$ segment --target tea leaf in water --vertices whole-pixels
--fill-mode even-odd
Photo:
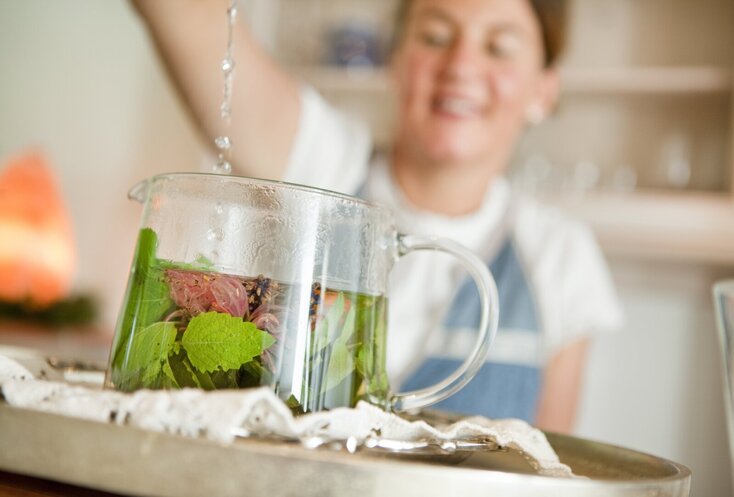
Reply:
[[[169,360],[167,360],[163,363],[162,370],[166,377],[171,381],[172,387],[181,389],[181,387],[178,383],[172,370]]]
[[[298,400],[292,393],[289,398],[285,400],[285,404],[296,414],[304,414],[305,412],[303,408]]]
[[[135,333],[133,340],[128,366],[132,370],[141,370],[141,379],[144,384],[149,385],[157,379],[172,347],[176,337],[177,331],[174,324],[165,322],[159,322],[151,325]]]
[[[331,355],[327,372],[326,382],[322,386],[322,392],[325,392],[335,387],[353,372],[355,367],[353,358],[344,342],[338,341],[334,343],[331,351]]]
[[[341,341],[346,345],[348,341],[352,338],[355,328],[355,307],[351,307],[344,320],[344,323],[339,338],[335,341]]]
[[[164,365],[163,371],[167,376],[170,372],[172,379],[180,388],[202,388],[202,386],[184,351],[182,349],[177,353],[168,356],[168,368]]]
[[[326,391],[336,386],[340,383],[353,372],[355,368],[355,364],[352,353],[348,349],[347,344],[354,333],[355,325],[355,308],[351,307],[350,311],[347,314],[340,336],[333,344],[328,368],[326,381],[322,387],[322,391]]]
[[[185,330],[181,343],[186,352],[191,363],[197,370],[204,372],[212,372],[220,369],[224,371],[232,369],[239,369],[241,365],[250,361],[275,343],[275,339],[269,334],[257,329],[254,324],[224,313],[208,312],[193,317]]]
[[[122,316],[122,322],[120,326],[121,334],[115,350],[114,364],[120,368],[125,355],[120,352],[127,350],[129,341],[134,329],[139,330],[156,322],[172,305],[169,288],[164,279],[163,272],[156,265],[157,261],[156,257],[157,237],[156,233],[150,228],[145,228],[140,231],[133,264],[132,273],[126,299],[127,305]]]
[[[193,377],[196,382],[200,387],[205,390],[216,390],[217,386],[211,376],[205,372],[200,371],[195,368],[189,368],[193,375]],[[226,388],[224,385],[222,388]]]
[[[367,377],[371,376],[373,372],[373,360],[372,347],[361,345],[358,352],[357,357],[357,362],[356,366],[358,370],[362,376]]]
[[[212,271],[214,268],[214,262],[202,254],[198,254],[193,262],[189,263],[175,262],[164,260],[158,260],[160,267],[164,269],[172,269],[194,271]]]
[[[202,254],[198,254],[195,260],[195,264],[191,265],[195,267],[204,270],[211,270],[215,267],[213,261]]]
[[[170,293],[169,286],[164,282],[163,272],[158,269],[149,268],[146,280],[142,290],[141,304],[146,310],[144,320],[149,322],[142,324],[145,325],[149,324],[159,318],[172,306],[173,302],[170,297]]]
[[[340,292],[337,298],[328,311],[326,315],[319,323],[314,332],[314,353],[319,352],[336,338],[339,330],[339,325],[344,312],[344,295]]]

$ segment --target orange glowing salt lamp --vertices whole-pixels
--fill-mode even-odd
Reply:
[[[10,302],[23,302],[35,307],[45,307],[67,297],[73,276],[75,262],[74,247],[71,225],[53,174],[45,159],[37,152],[12,159],[0,172],[0,300]]]

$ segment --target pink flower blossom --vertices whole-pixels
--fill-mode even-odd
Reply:
[[[211,310],[226,313],[238,317],[243,317],[247,308],[247,296],[244,286],[237,277],[205,272],[169,269],[165,271],[171,290],[171,297],[177,306],[185,310],[194,316]]]

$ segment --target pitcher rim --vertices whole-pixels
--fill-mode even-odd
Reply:
[[[171,173],[162,173],[151,176],[141,182],[151,182],[167,178],[188,177],[196,177],[226,179],[243,180],[248,183],[261,185],[280,186],[309,193],[313,193],[361,204],[391,213],[388,208],[381,204],[366,200],[356,196],[338,192],[332,190],[285,181],[264,179],[240,175],[208,173],[204,172],[173,172]]]
[[[715,281],[712,286],[714,293],[723,293],[734,292],[734,278],[727,278]]]

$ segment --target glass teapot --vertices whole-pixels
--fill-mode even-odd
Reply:
[[[180,173],[155,176],[134,186],[128,196],[144,204],[143,218],[124,301],[118,320],[105,382],[106,386],[122,390],[187,388],[220,389],[268,386],[296,413],[352,406],[362,399],[386,409],[401,410],[420,408],[442,400],[463,387],[481,367],[496,332],[498,320],[498,298],[495,283],[485,264],[468,250],[449,240],[397,233],[392,215],[386,208],[350,196],[292,184],[232,176]],[[475,280],[483,304],[476,344],[468,359],[446,379],[427,389],[393,394],[386,374],[387,292],[389,272],[399,257],[415,250],[438,250],[457,256]]]

